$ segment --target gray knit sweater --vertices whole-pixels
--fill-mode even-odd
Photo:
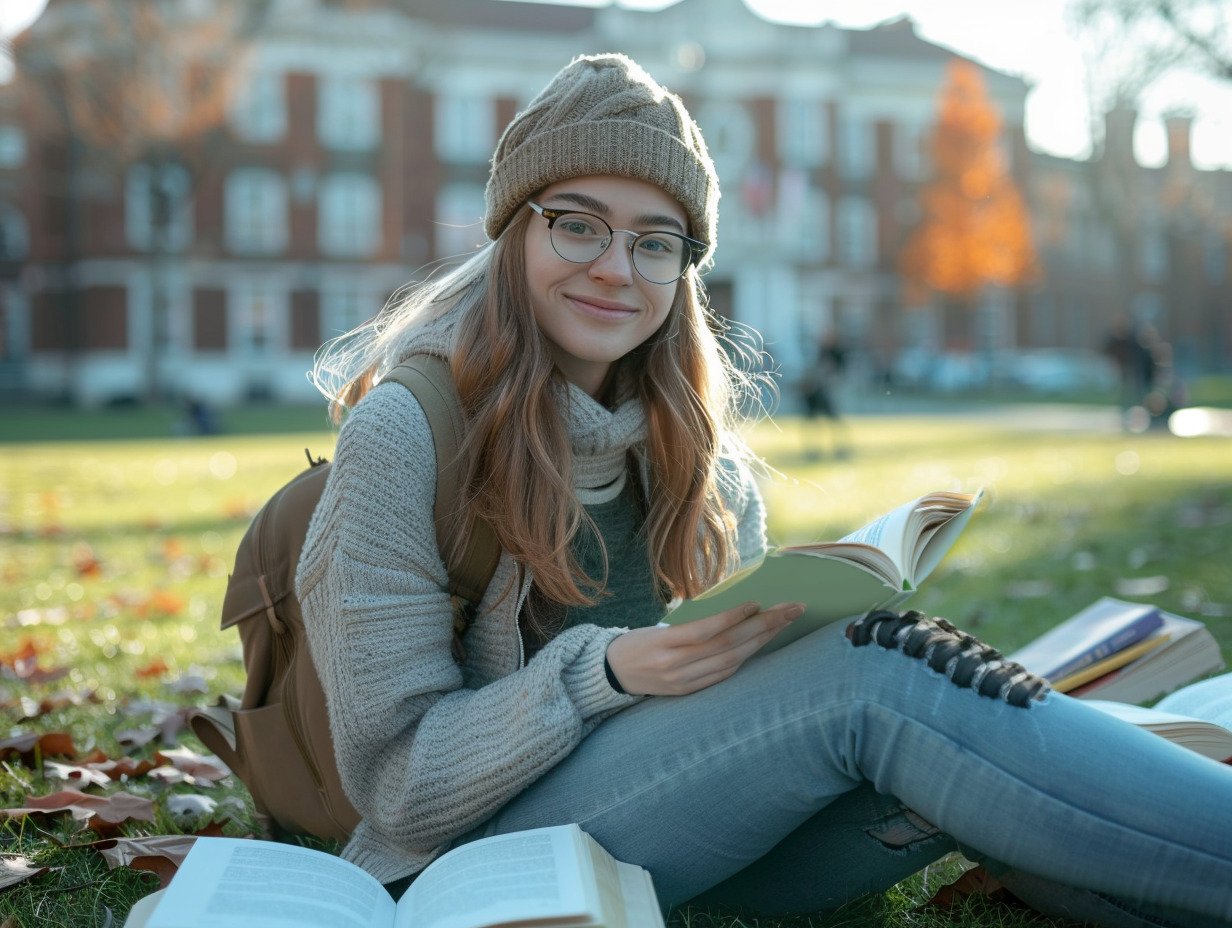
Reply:
[[[332,472],[306,538],[296,580],[308,637],[326,695],[342,783],[362,819],[343,854],[385,883],[423,868],[454,838],[480,823],[567,755],[601,720],[636,700],[611,689],[603,669],[607,644],[625,629],[580,625],[564,630],[526,663],[517,618],[532,579],[505,552],[465,639],[466,661],[460,668],[451,655],[452,616],[446,575],[433,528],[435,458],[427,419],[411,393],[398,385],[378,385],[353,410],[339,434]],[[609,411],[578,389],[570,389],[570,418],[575,478],[582,502],[595,502],[620,491],[627,450],[639,447],[645,432],[643,411],[635,401]],[[729,463],[728,503],[738,520],[740,560],[746,561],[764,551],[764,509],[752,480],[742,468]]]

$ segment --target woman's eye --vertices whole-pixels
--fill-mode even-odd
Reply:
[[[594,225],[586,220],[575,217],[564,217],[557,221],[557,228],[568,234],[578,236],[595,236],[599,234]]]
[[[641,237],[636,241],[639,250],[655,256],[669,255],[676,250],[676,244],[670,235],[662,234],[649,234]]]

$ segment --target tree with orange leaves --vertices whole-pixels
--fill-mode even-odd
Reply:
[[[900,254],[899,265],[909,305],[918,305],[934,294],[941,294],[948,302],[969,304],[987,285],[1014,286],[1027,279],[1035,267],[1035,256],[1027,210],[997,147],[1001,121],[986,92],[980,71],[973,63],[956,59],[949,66],[932,143],[933,178],[919,192],[923,217]]]

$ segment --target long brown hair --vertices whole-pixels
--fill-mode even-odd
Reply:
[[[487,520],[504,548],[530,572],[545,599],[563,605],[592,604],[601,592],[604,578],[585,577],[571,552],[575,534],[592,525],[574,491],[566,409],[568,392],[535,321],[525,272],[524,241],[531,212],[525,210],[484,250],[442,280],[418,287],[379,319],[374,329],[345,348],[359,373],[330,395],[336,406],[354,406],[382,371],[408,355],[419,319],[457,313],[451,368],[469,426],[461,452],[466,477],[460,515]],[[722,577],[735,563],[735,522],[724,501],[722,454],[748,452],[733,430],[737,398],[748,384],[719,343],[720,324],[708,312],[697,275],[692,268],[680,283],[666,321],[652,337],[619,362],[616,381],[630,386],[645,408],[647,432],[643,453],[647,495],[645,533],[658,584],[672,596],[693,596]],[[325,391],[323,372],[340,369],[319,359],[314,378]],[[443,552],[447,561],[458,552]]]

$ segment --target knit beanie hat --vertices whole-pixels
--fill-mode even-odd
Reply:
[[[645,180],[661,188],[682,204],[690,221],[690,235],[710,245],[701,263],[708,263],[715,246],[719,192],[716,172],[699,130],[679,98],[661,86],[633,61],[620,53],[578,57],[568,64],[508,126],[497,144],[486,189],[485,232],[495,240],[533,193],[560,180],[587,175],[613,175]]]

